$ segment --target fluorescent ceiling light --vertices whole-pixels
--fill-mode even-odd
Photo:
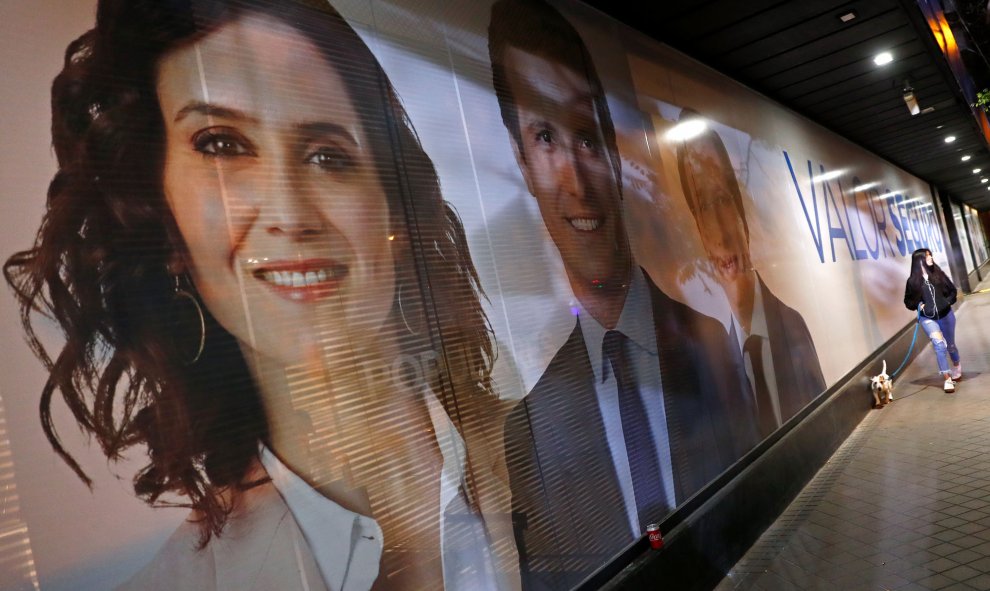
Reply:
[[[980,182],[984,184],[988,182],[989,179],[984,177],[980,179]]]
[[[944,138],[944,143],[951,143],[955,141],[957,136],[951,135],[948,136]]]
[[[961,157],[961,161],[965,162],[971,159],[971,156],[967,154],[968,155],[964,155]]]
[[[863,184],[853,187],[853,192],[862,192],[879,185],[879,182],[871,182],[869,183]]]
[[[977,174],[981,172],[981,168],[976,168],[972,170],[973,174]]]
[[[883,198],[892,197],[896,195],[902,191],[900,190],[893,190],[895,191],[890,191],[879,196],[879,198]]]
[[[857,15],[855,11],[850,10],[838,16],[839,20],[844,23],[847,23],[855,19]]]
[[[874,63],[878,66],[882,66],[891,63],[893,60],[893,55],[889,52],[883,52],[876,55],[873,59]]]
[[[666,132],[665,138],[670,141],[686,141],[698,136],[707,129],[707,124],[705,120],[700,118],[692,118],[678,123]]]

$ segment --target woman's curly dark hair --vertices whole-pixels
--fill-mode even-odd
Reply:
[[[246,475],[256,458],[258,441],[267,441],[267,427],[260,399],[236,340],[203,308],[206,318],[206,347],[195,365],[173,343],[169,314],[174,288],[166,264],[184,247],[162,189],[164,130],[156,93],[156,66],[165,53],[191,43],[243,15],[258,13],[287,22],[311,40],[341,73],[370,139],[395,226],[408,248],[407,260],[397,261],[397,280],[419,295],[414,308],[427,327],[417,345],[442,352],[438,376],[433,383],[454,420],[459,421],[458,397],[492,395],[491,368],[495,354],[491,331],[481,305],[481,290],[459,218],[443,199],[435,168],[423,149],[383,69],[357,34],[326,1],[200,0],[100,0],[95,27],[68,46],[63,69],[52,86],[52,136],[59,167],[48,189],[46,212],[32,248],[9,257],[3,273],[16,294],[29,344],[50,373],[40,399],[41,426],[54,449],[87,485],[92,483],[61,443],[52,421],[52,398],[60,396],[83,431],[93,436],[111,461],[132,445],[146,445],[149,462],[134,478],[135,492],[150,504],[163,504],[162,495],[181,494],[200,517],[204,543],[222,530],[233,505],[223,493],[247,488]],[[65,344],[52,356],[39,341],[31,324],[36,311],[51,317],[63,331]]]

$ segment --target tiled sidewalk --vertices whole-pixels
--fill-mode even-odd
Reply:
[[[777,521],[764,534],[718,586],[717,591],[836,590],[843,591],[990,590],[990,293],[970,295],[957,311],[957,342],[963,361],[964,377],[954,394],[943,394],[933,352],[922,331],[918,342],[926,348],[897,378],[894,404],[871,412]],[[901,360],[888,360],[890,372]]]

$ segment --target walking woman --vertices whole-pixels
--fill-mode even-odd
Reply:
[[[943,388],[946,393],[955,392],[955,381],[962,379],[962,370],[959,353],[955,343],[955,331],[956,319],[951,307],[956,301],[957,291],[955,286],[949,278],[934,261],[930,250],[922,248],[913,252],[910,275],[906,283],[904,303],[907,308],[918,312],[918,321],[932,342],[936,352],[939,371],[945,380]]]

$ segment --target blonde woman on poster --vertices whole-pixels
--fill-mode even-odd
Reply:
[[[443,199],[433,164],[423,151],[386,75],[363,41],[333,8],[322,2],[201,1],[164,3],[105,0],[99,4],[96,27],[71,44],[53,88],[53,140],[60,168],[50,185],[47,209],[33,248],[10,257],[3,270],[19,299],[29,341],[50,372],[41,397],[43,428],[55,451],[87,482],[87,476],[61,443],[52,421],[52,400],[59,397],[112,461],[133,445],[147,448],[148,464],[134,478],[135,493],[150,504],[181,503],[193,509],[190,516],[128,589],[344,589],[395,588],[500,589],[518,586],[499,459],[500,423],[489,373],[495,349],[481,305],[478,282],[459,220]],[[35,336],[32,315],[38,309],[55,319],[65,336],[64,347],[49,352]]]

